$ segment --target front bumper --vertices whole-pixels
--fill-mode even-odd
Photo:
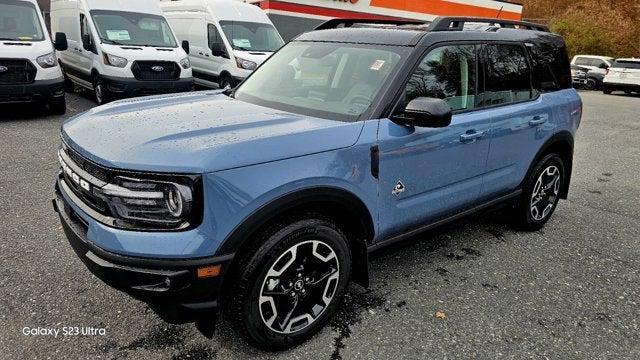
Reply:
[[[0,84],[0,103],[27,103],[40,101],[45,102],[55,98],[63,97],[65,95],[64,82],[63,78],[48,80],[37,80],[32,83],[28,84],[8,85]]]
[[[175,260],[171,259],[155,259],[126,256],[107,251],[91,243],[87,237],[88,225],[66,202],[59,187],[56,183],[56,195],[53,201],[54,210],[58,213],[65,234],[72,248],[90,271],[97,277],[109,285],[149,304],[161,317],[170,322],[187,322],[196,320],[205,312],[215,313],[218,306],[218,299],[222,284],[223,276],[230,264],[233,256]],[[198,278],[197,269],[212,265],[221,265],[220,275],[209,278]],[[160,237],[158,233],[150,233],[149,236]]]
[[[194,83],[193,78],[182,78],[175,80],[149,81],[138,80],[131,78],[122,78],[118,77],[102,76],[101,78],[107,90],[111,96],[125,98],[139,96],[155,95],[160,94],[185,92],[192,91],[194,87]]]

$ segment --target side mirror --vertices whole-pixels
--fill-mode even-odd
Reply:
[[[212,43],[210,46],[212,53],[213,56],[229,58],[229,57],[223,43]]]
[[[186,53],[188,56],[190,52],[190,46],[189,41],[185,40],[183,41],[182,41],[181,45],[183,49]]]
[[[56,32],[55,35],[54,46],[55,50],[62,51],[64,51],[68,49],[68,43],[67,39],[66,34],[61,32]]]
[[[599,66],[600,69],[607,69],[610,67],[605,63],[601,63]]]
[[[413,99],[409,102],[402,113],[394,117],[394,119],[408,125],[419,127],[426,127],[435,128],[446,127],[450,125],[452,117],[452,111],[448,103],[441,99],[422,97]]]

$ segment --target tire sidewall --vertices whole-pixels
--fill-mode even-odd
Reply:
[[[304,341],[321,329],[337,309],[348,286],[351,269],[351,255],[344,235],[329,224],[321,220],[304,220],[292,224],[273,234],[255,255],[247,267],[252,273],[247,277],[249,284],[249,290],[242,307],[244,326],[251,338],[261,347],[267,346],[272,349],[283,349]],[[315,322],[303,329],[290,334],[277,333],[266,326],[262,319],[259,308],[259,297],[264,278],[272,265],[283,253],[296,244],[310,240],[321,240],[332,248],[338,259],[340,277],[332,301]]]
[[[524,190],[521,207],[521,216],[523,225],[533,229],[538,229],[544,226],[553,214],[560,200],[560,194],[559,194],[547,216],[540,220],[537,220],[533,218],[530,207],[531,199],[535,185],[542,172],[550,166],[554,165],[560,170],[560,187],[562,190],[566,177],[564,164],[561,158],[556,154],[548,154],[538,162],[538,163],[531,173]]]

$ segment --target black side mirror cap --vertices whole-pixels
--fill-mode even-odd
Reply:
[[[188,56],[190,53],[190,46],[189,41],[185,40],[183,40],[181,44],[181,45],[183,49],[186,53]]]
[[[61,32],[57,32],[56,34],[55,32],[54,46],[55,50],[62,51],[66,51],[68,48],[68,43],[67,39],[66,34]]]
[[[392,118],[395,120],[411,126],[437,128],[446,127],[450,125],[452,118],[452,112],[451,108],[447,102],[441,99],[422,97],[413,99],[409,102],[402,113]]]
[[[92,51],[91,37],[87,34],[83,34],[85,35],[82,35],[82,41],[83,49],[88,51]]]
[[[210,46],[212,53],[213,56],[220,57],[229,58],[229,56],[227,52],[222,43],[212,43]]]

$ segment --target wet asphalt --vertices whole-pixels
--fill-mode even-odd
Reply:
[[[57,170],[56,153],[62,120],[96,105],[89,97],[73,94],[68,96],[69,113],[62,117],[49,116],[39,107],[0,107],[0,358],[5,359],[263,359],[393,359],[397,358],[468,359],[526,358],[541,359],[640,359],[640,97],[581,92],[585,105],[583,121],[577,137],[574,171],[569,201],[562,201],[550,223],[541,231],[529,234],[512,230],[502,212],[480,214],[411,239],[399,245],[377,252],[371,260],[371,287],[366,290],[353,285],[339,313],[327,327],[307,343],[282,353],[265,353],[248,346],[222,322],[211,341],[200,334],[192,324],[170,325],[161,320],[145,305],[105,285],[90,274],[69,247],[51,205],[53,182]],[[91,327],[104,330],[104,335],[62,336],[63,327]],[[24,328],[59,329],[59,335],[23,336]]]

